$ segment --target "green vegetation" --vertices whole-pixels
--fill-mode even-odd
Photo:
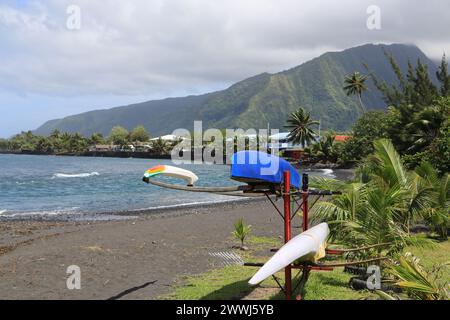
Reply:
[[[418,300],[450,300],[450,294],[447,281],[442,281],[442,275],[443,269],[448,265],[435,265],[431,270],[427,270],[420,264],[420,260],[409,253],[399,256],[399,260],[398,264],[391,264],[386,272],[393,277],[392,281],[395,286],[402,289],[408,297]],[[381,295],[384,298],[393,299],[394,297],[385,293]]]
[[[328,221],[331,231],[331,241],[350,247],[361,247],[373,245],[383,245],[354,256],[358,258],[367,257],[389,256],[391,259],[383,263],[386,268],[384,278],[403,290],[407,297],[415,299],[449,299],[448,289],[449,277],[438,263],[445,262],[441,259],[448,259],[448,251],[439,250],[440,245],[431,239],[447,240],[449,226],[450,174],[446,173],[439,177],[438,171],[429,163],[423,162],[412,171],[407,170],[391,142],[385,139],[374,141],[374,153],[367,157],[358,169],[359,181],[346,183],[324,179],[316,179],[311,185],[323,188],[338,188],[343,191],[342,195],[336,195],[331,200],[318,203],[313,214],[313,219],[317,221]],[[412,249],[431,258],[425,269],[417,259],[403,252]],[[426,223],[431,231],[427,236],[411,234],[411,227],[419,223]],[[399,297],[382,291],[377,293],[384,299],[394,299]],[[440,259],[433,259],[435,254]]]
[[[403,165],[398,154],[389,140],[379,140],[374,143],[375,151],[360,168],[360,182],[353,182],[341,185],[340,190],[344,190],[343,194],[335,196],[332,200],[318,203],[314,215],[315,221],[326,221],[330,223],[332,240],[351,246],[361,246],[385,243],[391,243],[386,253],[392,256],[400,252],[409,244],[432,246],[431,240],[421,237],[413,237],[410,233],[410,227],[416,222],[426,221],[432,230],[436,230],[441,238],[447,238],[448,218],[448,204],[450,200],[449,174],[439,179],[436,171],[429,163],[424,163],[414,171],[407,171]],[[315,182],[316,186],[326,186],[330,183],[322,179]],[[379,255],[381,251],[373,251],[372,255]]]
[[[415,247],[407,247],[404,252],[409,252],[419,259],[422,266],[427,269],[430,270],[437,265],[442,265],[448,263],[450,260],[449,254],[450,250],[450,241],[444,241],[438,243],[436,247],[432,250],[428,250],[427,248]],[[442,280],[448,284],[450,284],[450,268],[445,268],[442,273]]]
[[[169,143],[168,143],[160,138],[156,140],[155,140],[152,145],[154,151],[159,154],[167,154],[170,150],[171,149]]]
[[[284,299],[284,294],[279,290],[275,281],[270,278],[265,280],[259,287],[249,286],[248,281],[257,270],[257,268],[245,267],[234,265],[212,270],[197,276],[191,276],[181,279],[182,283],[180,286],[174,288],[173,292],[165,296],[161,297],[162,299],[191,300],[236,300],[253,295],[257,299],[268,299],[279,300]],[[306,285],[305,292],[303,299],[308,300],[347,300],[364,299],[373,295],[367,291],[355,291],[348,287],[348,282],[352,276],[338,269],[327,272],[312,272]],[[281,273],[276,276],[282,277]]]
[[[279,290],[275,281],[270,278],[266,280],[258,287],[249,286],[247,282],[257,270],[257,268],[234,265],[208,271],[199,275],[181,277],[178,285],[174,287],[172,292],[160,298],[163,299],[218,299],[222,300],[247,298],[252,299],[284,299],[283,293]],[[354,291],[347,285],[353,275],[343,272],[340,267],[332,271],[312,272],[305,288],[305,293],[302,298],[308,300],[339,300],[372,299],[377,297],[367,290],[359,291]],[[261,256],[261,252],[268,252],[270,248],[280,245],[280,240],[275,238],[251,236],[248,240],[251,249],[245,252],[237,251],[245,260],[251,262],[266,261],[268,257]],[[448,261],[448,251],[450,247],[450,241],[439,244],[434,250],[427,250],[416,247],[405,248],[421,258],[421,263],[428,268],[434,265]],[[440,281],[448,283],[450,279],[450,274],[445,269]],[[276,275],[282,278],[282,272]]]
[[[216,299],[223,300],[248,298],[265,299],[284,299],[284,296],[273,279],[267,279],[258,287],[249,286],[247,282],[256,272],[257,268],[234,265],[212,270],[198,275],[179,278],[179,284],[173,288],[173,292],[159,298],[166,299],[190,300],[207,299]],[[310,276],[305,288],[304,300],[345,300],[368,299],[377,298],[374,294],[366,290],[360,291],[353,290],[347,285],[353,275],[343,272],[341,268],[337,268],[332,271],[311,272]],[[428,270],[432,270],[434,266],[448,262],[448,253],[450,249],[450,241],[444,241],[432,250],[408,246],[405,250],[420,258],[420,264]],[[265,261],[268,257],[263,257],[259,254],[255,257],[256,253],[262,250],[267,251],[275,245],[279,245],[279,240],[274,238],[258,237],[250,237],[248,242],[258,244],[257,249],[253,248],[246,254],[245,259],[249,261]],[[441,269],[439,282],[448,284],[450,280],[450,268]],[[241,251],[235,253],[243,255]],[[277,276],[282,277],[281,272]]]
[[[248,281],[258,269],[254,267],[244,267],[240,265],[232,265],[208,271],[198,275],[180,277],[178,283],[169,294],[159,297],[162,299],[187,299],[191,300],[214,299],[224,300],[248,298],[251,299],[284,299],[284,295],[279,289],[276,283],[272,278],[268,278],[258,286],[249,286]],[[355,291],[348,287],[348,282],[352,276],[342,271],[342,269],[336,269],[330,272],[312,272],[306,286],[306,290],[303,298],[307,300],[314,300],[329,299],[333,300],[358,299],[363,299],[372,295],[367,291]],[[265,262],[269,257],[261,254],[265,252],[268,256],[271,248],[280,246],[280,239],[268,237],[256,236],[250,236],[247,241],[249,247],[249,251],[242,251],[235,248],[234,252],[239,255],[247,262]],[[283,275],[281,271],[277,276],[282,279]]]
[[[91,140],[83,137],[77,133],[74,134],[65,132],[63,133],[55,129],[48,137],[34,135],[31,131],[21,133],[12,137],[11,139],[5,141],[0,147],[4,151],[40,152],[43,153],[78,153],[86,151],[92,142]],[[98,138],[96,135],[94,138]]]
[[[311,127],[319,124],[319,122],[312,120],[310,114],[300,107],[297,111],[293,112],[289,117],[285,126],[286,129],[287,127],[290,131],[288,138],[288,141],[292,142],[295,144],[300,144],[304,146],[315,140],[316,133]]]
[[[331,133],[326,133],[328,134],[323,135],[318,142],[313,144],[309,147],[305,148],[305,152],[310,153],[308,154],[313,155],[316,160],[325,163],[336,163],[341,156],[343,147],[343,142],[335,142],[335,135]]]
[[[251,231],[251,225],[246,225],[242,217],[234,223],[234,230],[232,233],[235,238],[240,241],[241,246],[240,247],[242,250],[244,247],[244,242],[247,236]]]
[[[149,142],[150,136],[143,126],[138,126],[130,132],[121,126],[116,126],[111,129],[108,137],[105,138],[102,133],[95,133],[88,137],[84,137],[78,133],[61,132],[55,128],[48,136],[39,136],[30,131],[20,133],[9,139],[0,139],[0,151],[21,152],[32,152],[48,154],[80,154],[88,151],[90,146],[99,145],[108,145],[111,151],[124,150],[130,150],[129,145],[147,143],[155,148],[151,150],[159,154],[164,154],[170,151],[173,145],[164,141],[157,141]]]
[[[180,280],[182,281],[182,285],[175,288],[174,292],[166,296],[160,297],[164,299],[191,300],[223,300],[240,299],[250,293],[253,289],[247,282],[255,271],[253,268],[245,268],[238,265],[228,266],[218,269],[213,270],[197,276],[190,276]]]
[[[362,112],[365,112],[366,110],[362,101],[362,93],[367,90],[367,85],[366,87],[365,81],[367,80],[367,76],[362,75],[358,72],[354,72],[353,74],[346,76],[344,90],[345,90],[347,95],[350,96],[355,95],[358,97]]]
[[[139,125],[132,130],[129,135],[129,140],[134,142],[135,141],[141,142],[145,142],[149,141],[150,137],[150,136],[144,126],[140,125]]]
[[[129,133],[128,130],[120,126],[116,126],[111,129],[109,136],[109,140],[114,144],[119,145],[124,145],[128,144]]]
[[[354,165],[359,161],[373,152],[373,141],[382,138],[389,138],[388,130],[395,122],[391,115],[391,111],[389,108],[388,112],[378,111],[371,111],[366,113],[360,118],[356,122],[353,126],[351,134],[351,138],[340,145],[337,162],[341,164]]]

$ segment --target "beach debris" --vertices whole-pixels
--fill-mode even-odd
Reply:
[[[90,251],[96,252],[103,251],[103,249],[99,246],[95,245],[93,246],[89,246],[84,248]]]

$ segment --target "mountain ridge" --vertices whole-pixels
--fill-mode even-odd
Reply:
[[[323,128],[327,129],[344,130],[348,129],[361,113],[360,108],[355,97],[347,97],[342,88],[345,76],[354,71],[367,73],[364,64],[379,77],[389,83],[396,82],[395,75],[391,69],[385,51],[394,55],[402,70],[406,71],[408,59],[415,65],[418,58],[428,66],[431,78],[435,81],[435,73],[437,66],[417,46],[400,44],[366,44],[341,51],[327,52],[300,65],[275,73],[264,72],[240,81],[223,90],[203,94],[154,100],[107,109],[95,110],[48,121],[35,130],[36,134],[49,135],[55,128],[61,131],[78,132],[87,135],[97,132],[107,134],[114,125],[121,125],[129,129],[142,124],[153,135],[167,134],[178,128],[192,130],[193,120],[202,120],[204,129],[209,128],[266,128],[269,122],[272,128],[282,128],[289,113],[301,106],[310,112],[314,118],[321,119]],[[363,95],[364,104],[370,109],[383,109],[385,105],[380,94],[369,80],[368,89]]]

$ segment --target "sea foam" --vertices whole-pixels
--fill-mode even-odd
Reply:
[[[59,173],[55,173],[53,176],[53,178],[81,178],[94,176],[98,176],[101,175],[97,172],[93,172],[89,173],[85,173],[71,174]]]

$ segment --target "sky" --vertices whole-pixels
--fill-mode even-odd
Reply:
[[[14,0],[1,0],[0,5],[0,137],[8,137],[23,130],[35,129],[48,120],[95,109],[109,108],[153,99],[203,93],[223,89],[236,82],[263,72],[276,72],[293,67],[328,51],[337,51],[367,43],[396,43],[415,44],[431,58],[438,61],[444,52],[450,52],[450,1],[434,0],[423,1],[415,0],[339,0],[141,0]]]

